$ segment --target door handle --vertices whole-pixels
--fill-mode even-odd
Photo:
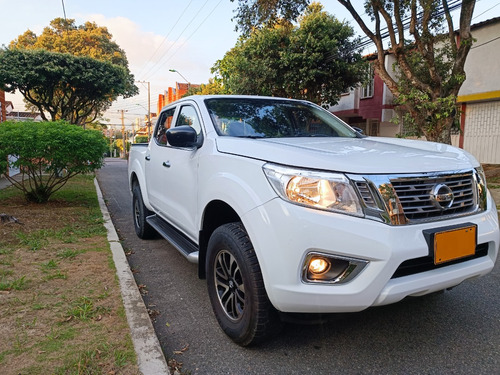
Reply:
[[[168,161],[166,161],[162,163],[163,166],[167,168],[170,168],[171,166],[170,162]]]
[[[146,155],[145,158],[145,160],[150,161],[151,159],[150,155]]]

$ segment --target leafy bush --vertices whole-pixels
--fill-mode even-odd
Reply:
[[[13,185],[22,191],[28,201],[40,203],[47,202],[51,195],[60,189],[71,178],[78,174],[92,172],[101,167],[104,161],[104,154],[107,150],[107,144],[103,136],[99,131],[91,130],[85,130],[78,126],[72,125],[65,121],[45,122],[14,122],[8,121],[0,125],[0,170],[5,170],[9,167],[20,168],[23,178],[19,181],[11,177],[6,176]],[[17,160],[9,162],[8,155],[16,156]]]
[[[135,141],[137,143],[148,143],[148,137],[146,136],[136,136]]]

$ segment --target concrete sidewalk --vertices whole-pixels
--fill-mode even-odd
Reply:
[[[10,180],[9,182],[6,177],[3,176],[5,175],[0,175],[0,189],[3,189],[8,187],[11,186]],[[18,176],[20,175],[15,175]]]
[[[94,179],[100,207],[104,220],[104,224],[108,233],[107,237],[109,242],[118,278],[127,319],[131,332],[132,341],[137,355],[137,363],[140,371],[145,375],[168,374],[170,373],[158,339],[155,332],[149,315],[130,268],[120,241],[113,224],[111,218],[104,201],[97,179]]]
[[[2,174],[0,174],[0,189],[3,189],[8,187],[12,185],[10,181]],[[13,176],[14,180],[19,181],[23,178],[23,174],[19,173],[18,173]],[[27,176],[24,177],[27,178]]]

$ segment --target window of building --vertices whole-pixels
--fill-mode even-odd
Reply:
[[[367,74],[367,78],[366,82],[362,87],[361,94],[361,98],[369,98],[373,97],[374,93],[374,71],[373,66],[372,64],[368,64]]]

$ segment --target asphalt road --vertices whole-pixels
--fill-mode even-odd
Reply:
[[[98,181],[124,248],[131,253],[128,257],[129,263],[144,294],[144,301],[153,314],[153,324],[167,359],[174,359],[182,364],[183,373],[194,374],[448,374],[500,374],[500,273],[498,263],[493,272],[485,277],[467,282],[443,294],[405,300],[397,304],[369,309],[363,312],[330,316],[327,322],[315,325],[287,324],[280,335],[256,348],[242,348],[232,343],[219,328],[208,299],[205,280],[198,280],[196,266],[190,263],[162,238],[146,241],[137,238],[133,228],[130,196],[127,184],[127,162],[119,159],[108,159],[105,167],[98,172]]]

